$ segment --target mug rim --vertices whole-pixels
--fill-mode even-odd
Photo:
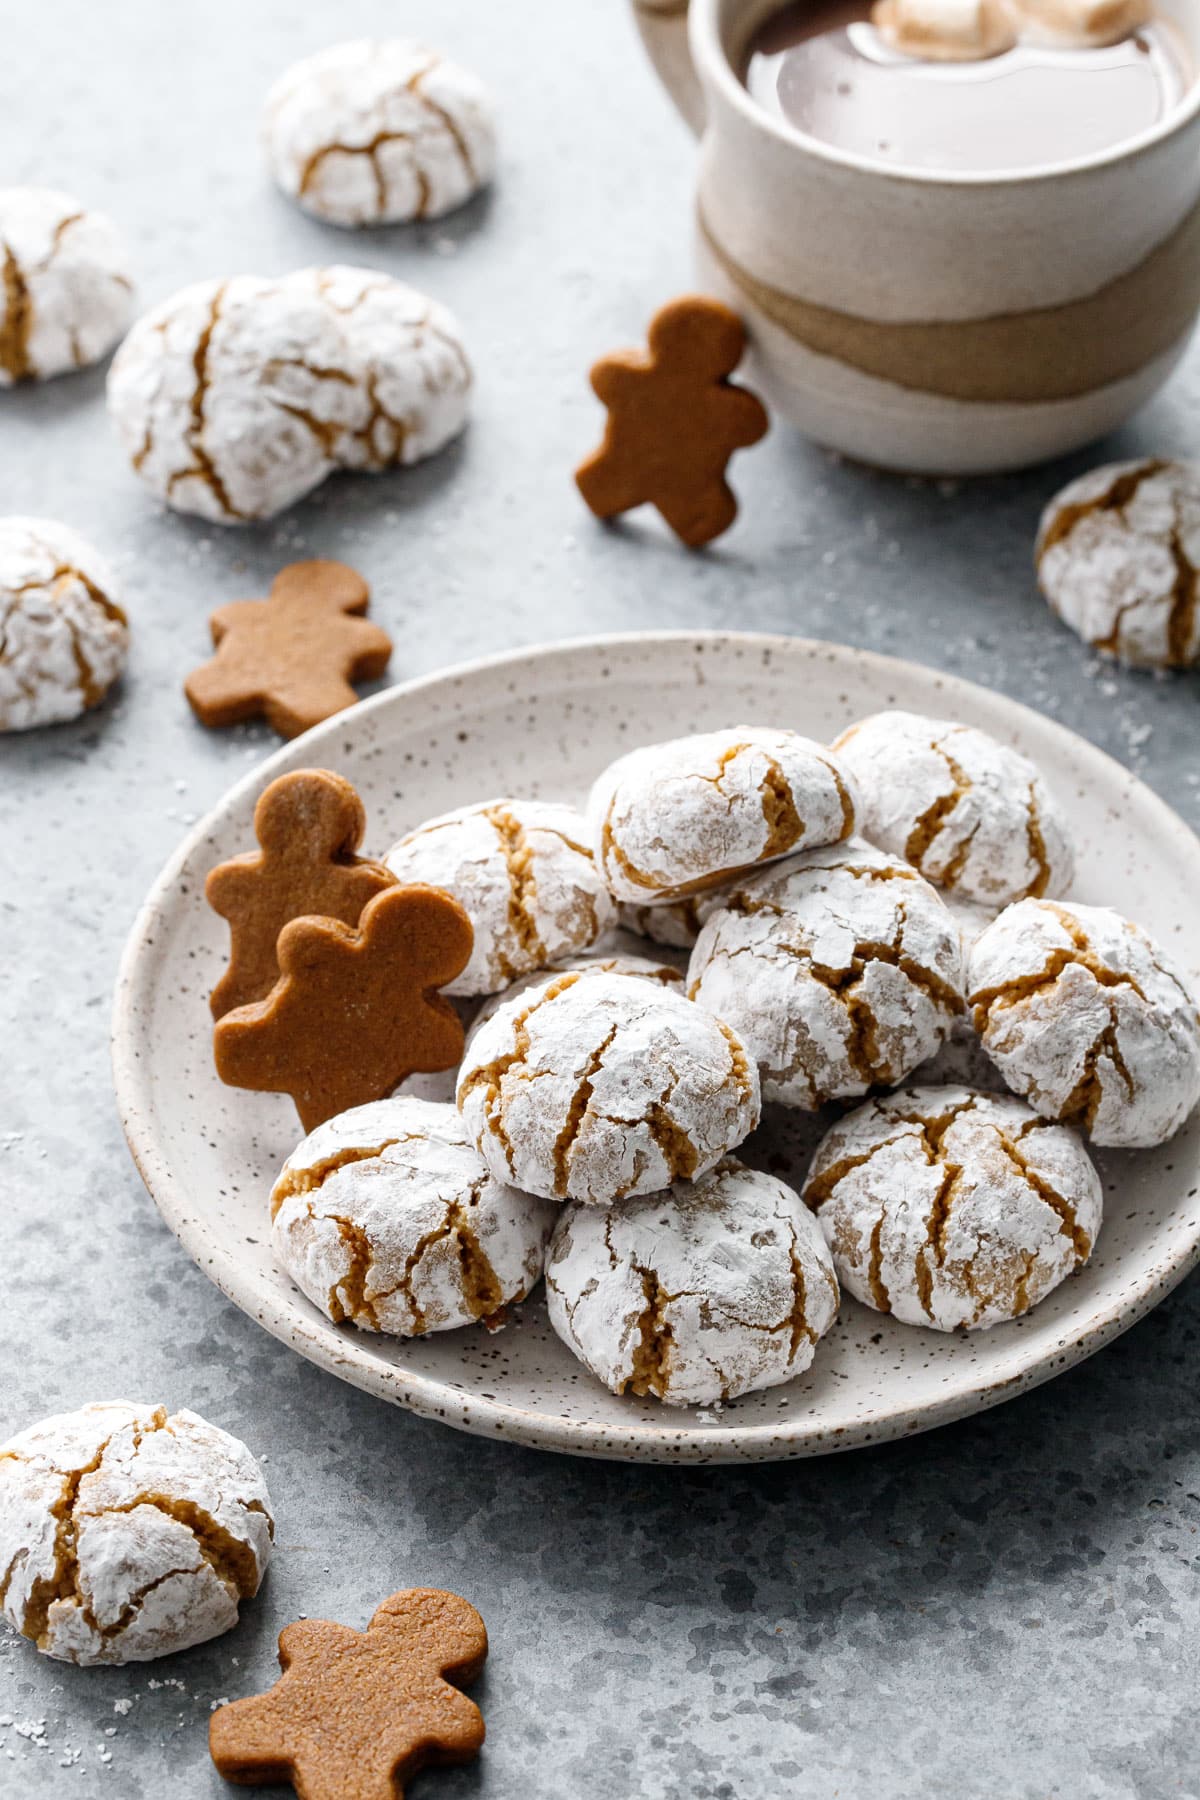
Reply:
[[[707,78],[720,87],[725,99],[752,124],[783,142],[843,170],[881,180],[932,187],[969,188],[999,187],[1008,188],[1084,175],[1132,160],[1179,134],[1200,115],[1200,70],[1194,78],[1187,95],[1177,108],[1143,131],[1101,151],[1053,164],[1006,170],[936,170],[913,165],[883,165],[863,155],[828,144],[769,112],[754,99],[738,76],[721,40],[720,13],[732,0],[691,0],[688,25],[692,56]]]

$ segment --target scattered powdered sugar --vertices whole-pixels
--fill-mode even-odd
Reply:
[[[727,1158],[694,1182],[680,1182],[666,1191],[597,1207],[574,1204],[564,1208],[547,1259],[548,1311],[555,1332],[612,1392],[655,1396],[672,1405],[709,1405],[789,1380],[810,1366],[817,1342],[836,1318],[840,1292],[820,1229],[795,1192],[778,1179]]]
[[[596,779],[588,805],[592,837],[608,888],[619,901],[634,903],[677,898],[711,888],[744,871],[793,851],[840,841],[855,829],[856,801],[852,783],[831,751],[792,731],[740,726],[641,748],[616,761]]]
[[[1082,1124],[1098,1144],[1133,1148],[1163,1143],[1179,1129],[1200,1099],[1200,1014],[1183,972],[1142,929],[1109,908],[1028,900],[1006,909],[974,943],[968,966],[968,997],[983,1045],[1009,1085],[1045,1116]]]
[[[481,1161],[455,1108],[408,1096],[397,1096],[349,1110],[317,1127],[288,1158],[272,1192],[273,1243],[280,1262],[310,1300],[336,1324],[346,1319],[363,1329],[410,1337],[487,1320],[525,1296],[541,1277],[545,1247],[554,1221],[554,1207],[495,1179]]]
[[[962,897],[999,907],[1023,896],[1064,893],[1072,880],[1074,857],[1070,833],[1065,818],[1036,766],[1023,755],[975,728],[900,711],[874,714],[849,728],[833,745],[858,782],[862,801],[861,831],[871,842],[914,865],[928,880]]]
[[[601,1204],[624,1195],[649,1193],[704,1173],[756,1127],[761,1109],[756,1066],[735,1031],[670,989],[627,975],[567,973],[502,1006],[472,1040],[460,1071],[457,1100],[468,1130],[496,1177],[542,1195]]]
[[[689,992],[695,1000],[736,1029],[757,1061],[764,1099],[812,1110],[831,1099],[857,1097],[876,1085],[894,1085],[935,1052],[964,1008],[961,933],[941,898],[911,867],[857,839],[790,858],[733,887],[701,930],[689,967]]]
[[[804,1191],[831,1248],[839,1279],[857,1299],[906,1323],[945,1330],[985,1328],[1018,1316],[1034,1306],[1090,1255],[1102,1222],[1102,1186],[1080,1139],[1063,1125],[1047,1124],[1019,1099],[952,1087],[912,1088],[866,1103],[832,1128],[817,1150]]]

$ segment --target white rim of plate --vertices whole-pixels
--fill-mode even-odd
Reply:
[[[673,630],[606,634],[540,644],[463,662],[388,688],[289,741],[235,783],[193,828],[166,863],[138,911],[119,963],[111,1023],[112,1064],[119,1117],[135,1165],[163,1220],[215,1286],[270,1334],[328,1372],[396,1405],[465,1431],[570,1455],[679,1464],[779,1460],[826,1454],[910,1436],[991,1408],[1077,1365],[1138,1322],[1200,1262],[1200,1230],[1146,1270],[1138,1286],[1101,1308],[1078,1336],[1060,1338],[1050,1354],[1017,1337],[1000,1373],[909,1410],[869,1416],[856,1425],[832,1428],[798,1422],[740,1426],[677,1424],[674,1409],[663,1408],[663,1424],[620,1426],[570,1419],[483,1397],[373,1358],[367,1341],[348,1359],[345,1339],[316,1314],[310,1318],[241,1283],[239,1264],[189,1207],[187,1190],[160,1152],[153,1128],[153,1086],[139,1058],[136,1013],[149,979],[143,952],[191,854],[231,807],[295,761],[298,748],[314,750],[367,714],[443,685],[521,665],[620,652],[640,644],[691,645],[716,654],[728,649],[866,664],[891,677],[935,677],[948,700],[997,700],[1049,736],[1133,788],[1181,857],[1195,864],[1195,886],[1200,892],[1200,839],[1155,792],[1107,753],[1035,709],[939,669],[833,641],[766,633]]]

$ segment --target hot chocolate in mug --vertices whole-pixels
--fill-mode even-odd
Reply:
[[[1119,425],[1162,385],[1185,350],[1200,304],[1200,9],[1197,0],[1155,0],[1158,27],[1178,50],[1180,89],[1148,124],[1132,113],[1132,134],[1077,153],[1080,136],[1064,110],[1063,154],[1020,130],[1012,166],[978,167],[980,155],[903,160],[905,145],[853,146],[800,129],[786,108],[751,92],[754,47],[770,39],[779,0],[633,0],[644,40],[679,109],[702,138],[698,192],[698,260],[701,285],[739,310],[751,333],[755,379],[770,404],[813,439],[865,462],[917,473],[968,474],[1016,468],[1075,449]],[[1113,74],[1132,60],[1113,51],[1098,68]],[[1126,67],[1127,88],[1110,90],[1142,104]],[[913,114],[927,137],[935,113]],[[1116,115],[1099,109],[1101,139]],[[969,116],[960,142],[975,144]],[[1053,136],[1053,105],[1040,123]]]

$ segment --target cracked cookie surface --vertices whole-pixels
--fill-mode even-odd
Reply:
[[[1102,466],[1067,485],[1048,505],[1040,522],[1035,557],[1040,586],[1054,613],[1098,652],[1141,667],[1189,667],[1200,661],[1200,470],[1193,464],[1152,459]]]
[[[126,658],[129,633],[115,577],[104,558],[74,530],[53,520],[14,517],[0,520],[0,732],[22,730],[73,719],[100,703],[120,674]]]
[[[832,752],[792,731],[740,726],[637,749],[614,763],[597,778],[588,804],[592,838],[607,886],[619,902],[638,903],[677,899],[709,890],[754,867],[798,850],[840,841],[855,830],[856,798],[852,781]]]
[[[1073,845],[1065,818],[1034,763],[977,728],[900,711],[874,714],[847,729],[833,746],[859,783],[862,806],[860,830],[871,842],[912,864],[930,881],[958,897],[998,908],[1021,897],[1060,894],[1070,886],[1074,862]]]
[[[501,1008],[474,1036],[460,1070],[457,1098],[467,1128],[496,1177],[549,1197],[601,1204],[625,1195],[649,1193],[706,1172],[756,1127],[761,1109],[756,1068],[736,1032],[672,990],[626,975],[566,973],[532,989]]]
[[[465,428],[474,377],[456,318],[450,310],[413,287],[374,270],[340,264],[299,270],[287,278],[289,288],[312,293],[337,315],[353,351],[353,372],[365,403],[353,425],[339,430],[334,448],[338,465],[349,470],[373,472],[409,465],[439,452]]]
[[[0,187],[0,387],[53,376],[88,366],[103,358],[125,331],[132,313],[134,291],[126,249],[112,221],[103,214],[86,209],[71,196],[50,188]]]
[[[659,1192],[598,1207],[573,1204],[564,1209],[551,1242],[546,1273],[549,1317],[557,1334],[603,1384],[616,1394],[652,1395],[673,1406],[709,1404],[787,1381],[810,1366],[819,1340],[836,1318],[840,1296],[832,1262],[818,1225],[794,1191],[772,1175],[753,1171],[728,1156],[706,1175]]]
[[[0,1603],[9,1622],[51,1657],[82,1665],[144,1661],[206,1641],[237,1623],[239,1601],[256,1594],[271,1554],[273,1527],[270,1500],[260,1467],[243,1443],[190,1412],[114,1401],[45,1419],[0,1445]]]
[[[473,1019],[467,1035],[468,1044],[487,1021],[504,1006],[535,988],[546,984],[566,973],[587,975],[612,974],[643,979],[683,993],[685,973],[674,965],[636,954],[593,951],[577,957],[566,958],[552,968],[534,972],[520,978],[509,987],[485,1001]]]
[[[1010,1088],[1026,1097],[1041,1115],[1082,1125],[1097,1144],[1129,1148],[1154,1146],[1174,1136],[1200,1100],[1200,1021],[1195,994],[1181,968],[1139,927],[1111,909],[1060,902],[1025,901],[1006,909],[974,943],[968,965],[968,999],[982,1044]]]
[[[271,1194],[273,1246],[282,1266],[306,1295],[333,1323],[349,1322],[365,1330],[412,1337],[492,1319],[504,1307],[522,1300],[539,1280],[555,1208],[494,1178],[480,1159],[454,1106],[398,1095],[340,1114],[314,1130],[288,1158]]]
[[[464,203],[493,177],[496,150],[494,108],[487,88],[474,74],[419,43],[404,39],[361,40],[340,43],[294,64],[277,80],[266,98],[261,134],[270,169],[281,189],[312,215],[338,225],[356,227],[439,217]]]
[[[472,955],[463,973],[444,990],[453,997],[499,993],[520,977],[590,948],[612,925],[615,912],[592,855],[584,820],[569,806],[503,797],[432,818],[395,844],[383,860],[401,882],[425,882],[451,893],[469,915],[475,934]]]
[[[1045,1122],[1022,1101],[964,1088],[911,1088],[865,1104],[831,1129],[817,1149],[805,1186],[805,1200],[816,1212],[843,1287],[868,1306],[911,1324],[945,1330],[986,1328],[1022,1315],[1088,1259],[1102,1223],[1101,1181],[1078,1137],[1065,1126]]]
[[[736,1030],[757,1062],[764,1099],[814,1111],[828,1100],[860,1096],[876,1085],[895,1085],[938,1049],[963,1009],[963,961],[959,928],[936,891],[908,865],[858,839],[793,857],[733,886],[702,928],[688,968],[689,995]]]

